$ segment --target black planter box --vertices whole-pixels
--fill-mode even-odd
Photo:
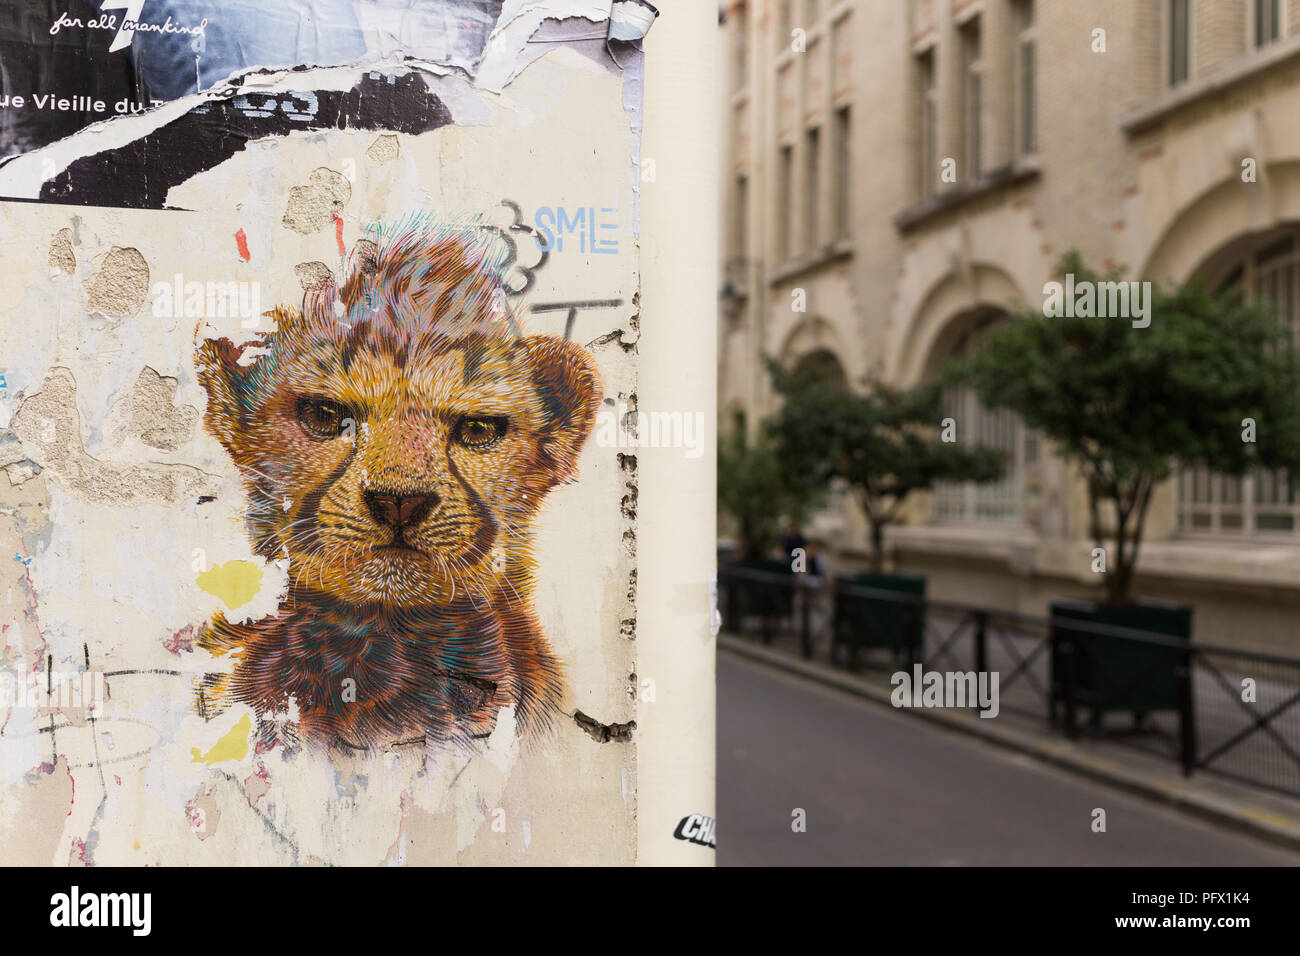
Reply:
[[[725,613],[732,627],[740,628],[746,617],[757,616],[763,619],[765,634],[774,619],[792,618],[795,586],[794,573],[789,562],[780,560],[758,559],[739,559],[730,561],[720,573],[720,578],[726,589]],[[731,573],[733,571],[751,571],[784,576],[782,581],[755,579]]]
[[[888,648],[898,657],[905,658],[909,668],[922,657],[925,616],[924,601],[927,580],[920,575],[858,573],[835,575],[832,658],[837,660],[847,651],[849,665],[855,665],[858,651],[867,648]],[[899,593],[901,600],[855,594],[852,588],[866,588]]]
[[[1122,606],[1107,606],[1095,602],[1058,599],[1050,603],[1051,682],[1050,715],[1055,722],[1059,705],[1087,707],[1092,728],[1099,731],[1105,712],[1130,711],[1138,724],[1148,712],[1190,709],[1190,684],[1186,669],[1186,651],[1167,642],[1190,643],[1192,632],[1192,609],[1184,605],[1146,599]],[[1134,638],[1093,633],[1075,626],[1074,622],[1143,631],[1158,640],[1148,643]]]

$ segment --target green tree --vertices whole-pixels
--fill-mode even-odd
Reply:
[[[808,513],[820,500],[822,492],[804,472],[788,470],[775,453],[766,428],[761,427],[751,442],[743,429],[738,428],[718,444],[717,488],[719,508],[735,521],[741,555],[751,558],[764,556],[775,544],[784,525],[802,523]]]
[[[938,382],[904,390],[869,381],[863,391],[852,391],[784,369],[776,362],[768,362],[776,389],[785,401],[769,423],[777,454],[788,470],[803,472],[821,486],[838,477],[854,491],[869,523],[873,570],[884,570],[884,527],[897,520],[906,499],[912,492],[931,488],[938,481],[992,481],[1002,476],[1006,457],[1001,451],[960,440],[960,425],[955,441],[945,441],[941,432],[943,384]]]
[[[1024,311],[1017,320],[990,334],[979,351],[952,371],[971,385],[985,406],[1010,408],[1054,443],[1058,453],[1076,460],[1089,490],[1091,536],[1098,549],[1113,537],[1106,567],[1107,601],[1112,604],[1128,603],[1152,492],[1180,466],[1203,465],[1223,474],[1240,475],[1255,467],[1294,469],[1300,449],[1300,379],[1289,333],[1264,307],[1247,305],[1237,292],[1212,293],[1194,282],[1174,289],[1151,288],[1147,327],[1136,327],[1126,318],[1048,316],[1045,309]],[[1060,275],[1074,274],[1075,286],[1101,280],[1071,251],[1059,262]],[[1248,418],[1257,428],[1258,441],[1247,440]],[[1118,281],[1120,273],[1113,270],[1103,281]]]

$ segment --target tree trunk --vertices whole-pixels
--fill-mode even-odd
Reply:
[[[1124,506],[1117,491],[1113,500],[1115,515],[1115,546],[1114,557],[1107,576],[1108,603],[1115,606],[1123,605],[1127,600],[1131,570],[1131,565],[1127,548],[1127,539],[1129,512]]]
[[[1117,555],[1114,567],[1108,570],[1106,577],[1107,595],[1107,603],[1112,606],[1121,606],[1128,603],[1132,568],[1123,558]]]
[[[1147,513],[1155,479],[1141,475],[1135,482],[1131,500],[1125,509],[1116,499],[1117,527],[1117,551],[1112,574],[1108,575],[1108,602],[1113,605],[1128,604],[1132,598],[1131,591]]]
[[[884,567],[884,556],[883,535],[884,527],[883,522],[873,520],[870,525],[871,529],[872,558],[871,565],[873,573],[883,573]]]

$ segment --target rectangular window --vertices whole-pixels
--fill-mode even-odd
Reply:
[[[1036,152],[1036,68],[1035,57],[1034,0],[1019,0],[1016,12],[1017,39],[1016,80],[1016,127],[1019,152],[1024,155]]]
[[[963,64],[963,143],[968,178],[977,178],[981,168],[981,114],[982,74],[980,20],[976,16],[961,28],[961,41]]]
[[[820,129],[815,127],[807,131],[805,141],[805,219],[806,223],[805,248],[810,251],[817,248],[820,238],[819,208],[820,204],[820,166],[821,162],[820,149]]]
[[[778,176],[777,219],[778,247],[781,262],[788,260],[791,254],[792,208],[793,164],[793,148],[788,145],[780,147]]]
[[[1254,0],[1254,46],[1259,48],[1277,40],[1280,32],[1279,26],[1280,10],[1279,0]]]
[[[748,177],[744,175],[737,175],[735,183],[733,226],[733,254],[740,256],[745,256],[747,252],[748,232]]]
[[[1169,82],[1171,86],[1187,81],[1189,73],[1190,27],[1189,22],[1189,0],[1168,0],[1169,40],[1168,60],[1169,64]]]
[[[835,148],[834,195],[835,236],[839,239],[846,239],[850,237],[852,201],[851,178],[852,174],[851,113],[849,105],[838,109],[835,114],[836,143]]]
[[[924,199],[933,195],[937,178],[937,108],[935,83],[934,54],[931,49],[916,58],[919,98],[920,125],[919,148],[919,196]]]
[[[938,521],[1017,523],[1022,520],[1026,468],[1036,453],[1036,435],[1025,427],[1020,417],[1010,410],[985,408],[972,388],[964,385],[951,385],[943,390],[943,415],[954,419],[959,430],[958,439],[1001,450],[1005,455],[1005,471],[998,480],[983,484],[968,482],[939,482],[934,485],[933,516]],[[985,336],[1009,317],[992,309],[973,316],[948,353],[949,359],[966,360],[978,349]]]
[[[733,89],[738,91],[744,88],[747,82],[748,61],[747,34],[748,21],[746,8],[738,5],[733,12],[733,48],[734,52],[733,67]]]
[[[792,0],[777,0],[777,15],[775,19],[776,34],[775,39],[775,47],[778,54],[789,48],[791,42],[792,20]]]
[[[1006,455],[1007,466],[1003,476],[994,482],[978,485],[972,482],[936,482],[933,491],[933,516],[938,521],[1018,523],[1021,519],[1021,505],[1024,495],[1024,474],[1030,435],[1017,415],[1009,410],[988,410],[981,405],[973,391],[963,386],[954,386],[945,390],[943,397],[943,415],[953,417],[975,442],[1003,451]]]
[[[1300,484],[1282,471],[1254,470],[1242,478],[1215,473],[1202,466],[1182,468],[1175,483],[1179,528],[1191,533],[1300,536]],[[1266,305],[1291,330],[1293,341],[1300,347],[1300,242],[1294,234],[1260,247],[1231,272],[1219,288],[1240,288],[1248,302]]]

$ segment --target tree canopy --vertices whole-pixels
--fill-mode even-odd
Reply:
[[[856,493],[871,527],[873,563],[878,570],[883,566],[883,527],[898,519],[903,503],[913,491],[925,490],[942,481],[992,481],[1002,476],[1006,460],[1003,452],[962,440],[961,423],[956,422],[956,441],[945,441],[941,432],[943,387],[942,381],[907,389],[894,388],[877,381],[868,381],[862,390],[846,390],[769,363],[774,385],[785,401],[768,423],[778,455],[788,471],[806,474],[815,484],[824,485],[836,478],[843,479]]]
[[[785,463],[776,455],[766,428],[760,428],[752,440],[739,428],[718,442],[717,484],[719,508],[734,519],[740,551],[747,557],[764,556],[776,543],[784,526],[802,523],[810,511],[820,500],[824,492],[805,472],[787,469]]]
[[[1153,487],[1172,476],[1178,466],[1203,465],[1223,474],[1241,475],[1254,467],[1295,469],[1300,459],[1300,380],[1290,331],[1263,305],[1248,305],[1237,291],[1211,292],[1196,282],[1170,289],[1152,286],[1149,326],[1136,327],[1124,318],[1045,314],[1045,309],[1023,311],[1015,321],[990,334],[976,353],[952,371],[957,380],[970,383],[986,407],[1014,409],[1027,425],[1054,442],[1058,453],[1076,460],[1089,489],[1093,540],[1104,548],[1103,503],[1112,504],[1115,551],[1106,568],[1109,601],[1127,601]],[[1073,274],[1075,286],[1119,279],[1118,271],[1102,277],[1085,267],[1078,253],[1070,252],[1059,261],[1060,274]]]

